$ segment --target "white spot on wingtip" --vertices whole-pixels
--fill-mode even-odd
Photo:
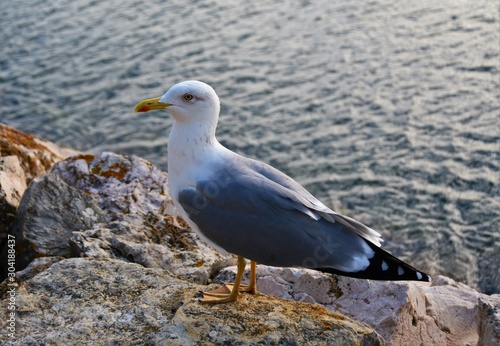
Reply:
[[[403,275],[404,273],[404,269],[402,267],[398,266],[398,275]]]
[[[416,273],[418,281],[419,280],[423,279],[422,278],[422,274],[421,273],[417,271]]]
[[[386,262],[384,261],[382,261],[382,265],[381,267],[382,271],[384,271],[388,270],[388,266]]]

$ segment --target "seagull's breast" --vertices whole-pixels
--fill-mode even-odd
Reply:
[[[169,136],[168,155],[168,182],[170,193],[177,208],[185,219],[187,219],[187,215],[183,210],[178,201],[179,193],[183,189],[197,186],[198,182],[207,180],[212,178],[216,169],[226,158],[228,150],[216,141],[215,137],[209,138],[204,131],[200,131],[200,127],[196,126],[183,126],[175,123]]]
[[[179,214],[205,243],[209,244],[223,254],[228,252],[207,238],[200,229],[196,223],[192,220],[179,202],[179,192],[190,187],[196,187],[199,182],[209,179],[214,176],[214,172],[219,161],[224,159],[224,153],[213,149],[206,148],[197,152],[193,152],[190,148],[190,152],[183,152],[180,147],[179,150],[169,150],[168,185],[174,204]]]

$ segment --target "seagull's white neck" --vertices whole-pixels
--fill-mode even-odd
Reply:
[[[217,154],[226,149],[215,139],[215,128],[216,124],[212,126],[208,124],[198,123],[188,123],[175,121],[170,133],[168,145],[168,160],[169,182],[172,194],[176,192],[177,188],[181,188],[187,185],[191,185],[195,184],[196,176],[203,173],[204,170],[209,168],[209,165],[217,159]]]

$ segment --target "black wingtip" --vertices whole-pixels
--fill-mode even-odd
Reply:
[[[369,259],[370,265],[365,270],[356,272],[345,272],[330,268],[316,268],[318,270],[350,277],[377,280],[404,281],[416,281],[431,282],[432,280],[429,275],[419,270],[404,262],[373,244],[367,241],[368,244],[375,253],[373,257]]]

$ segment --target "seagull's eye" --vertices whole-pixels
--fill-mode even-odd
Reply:
[[[185,94],[183,97],[185,101],[191,101],[194,97],[193,95],[188,93],[189,94]]]

